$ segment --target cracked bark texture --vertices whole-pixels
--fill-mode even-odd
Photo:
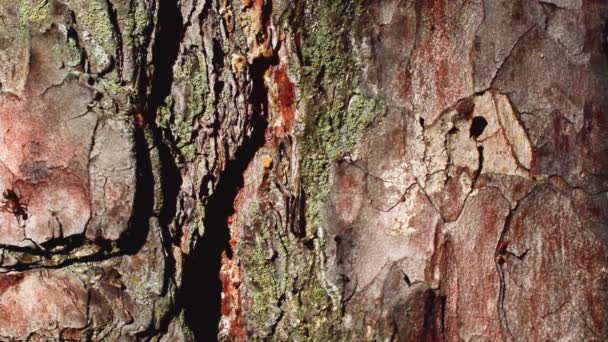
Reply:
[[[361,340],[438,341],[552,340],[569,341],[600,341],[608,339],[608,42],[608,3],[596,0],[365,0],[343,1],[317,0],[0,0],[0,188],[16,192],[27,215],[20,215],[5,195],[0,212],[0,340],[243,341],[249,340],[340,341]]]

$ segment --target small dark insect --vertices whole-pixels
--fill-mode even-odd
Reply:
[[[26,220],[28,219],[27,209],[27,204],[22,200],[22,196],[12,189],[6,189],[2,195],[3,199],[2,202],[2,206],[0,207],[0,211],[11,213],[17,217],[17,219]]]

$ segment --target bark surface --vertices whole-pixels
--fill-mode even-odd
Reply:
[[[249,340],[374,341],[516,341],[520,340],[603,341],[608,335],[608,2],[595,0],[365,0],[343,1],[319,0],[0,0],[0,255],[0,340],[243,341]]]

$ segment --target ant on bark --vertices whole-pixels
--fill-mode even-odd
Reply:
[[[20,219],[24,221],[29,217],[27,212],[28,208],[28,203],[23,201],[20,191],[13,189],[6,189],[2,194],[2,206],[0,206],[0,211],[7,212],[13,214],[17,218],[18,222]]]

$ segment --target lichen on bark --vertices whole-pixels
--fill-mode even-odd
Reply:
[[[306,209],[307,233],[312,236],[316,235],[319,223],[317,203],[325,199],[329,190],[329,169],[336,160],[350,154],[356,155],[355,148],[363,136],[366,129],[377,116],[384,112],[381,100],[363,95],[359,86],[361,62],[357,57],[357,50],[361,40],[359,22],[363,9],[361,1],[344,3],[328,1],[323,1],[320,6],[309,5],[303,9],[304,13],[300,29],[304,40],[302,65],[300,66],[301,100],[300,106],[303,113],[300,130],[297,134],[302,141],[300,150],[301,160],[301,171],[304,193],[310,204]],[[305,22],[313,18],[317,19],[317,26],[308,30]]]

